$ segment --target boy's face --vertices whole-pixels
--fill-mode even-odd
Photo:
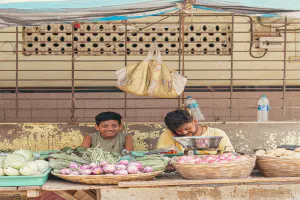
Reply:
[[[197,124],[196,126],[195,122],[188,122],[190,123],[185,123],[174,131],[179,135],[186,136],[192,136],[197,130]]]
[[[117,120],[109,120],[107,121],[101,121],[99,125],[95,124],[95,128],[100,132],[103,137],[108,138],[114,138],[122,128],[121,124],[120,126]]]

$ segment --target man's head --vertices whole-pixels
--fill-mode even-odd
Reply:
[[[108,138],[114,138],[122,128],[121,121],[122,118],[120,114],[113,112],[105,112],[101,113],[95,117],[96,122],[95,127],[101,134],[103,137]]]
[[[197,125],[196,121],[193,120],[193,118],[188,111],[184,110],[177,110],[170,112],[166,115],[165,120],[164,120],[167,127],[168,128],[174,133],[181,136],[186,136],[193,135],[197,130]]]

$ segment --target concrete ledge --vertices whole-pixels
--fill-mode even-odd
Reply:
[[[53,123],[0,123],[0,149],[18,149],[23,148],[30,149],[35,151],[53,149],[59,149],[65,146],[70,146],[75,147],[81,144],[84,135],[88,133],[95,132],[94,124],[81,124]],[[254,122],[222,122],[200,123],[203,125],[214,127],[224,130],[228,135],[237,151],[244,152],[252,152],[253,149],[262,148],[266,149],[271,148],[275,148],[278,144],[300,145],[300,122],[290,121],[282,121],[278,122],[266,122],[262,123]],[[135,150],[150,150],[155,149],[158,138],[165,128],[164,123],[139,123],[124,123],[124,131],[133,135]]]

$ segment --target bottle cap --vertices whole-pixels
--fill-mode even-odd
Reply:
[[[266,95],[264,94],[261,96],[264,98],[266,98]]]
[[[188,99],[192,97],[191,96],[187,96]]]

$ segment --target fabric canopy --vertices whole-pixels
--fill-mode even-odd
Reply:
[[[223,11],[236,13],[250,15],[254,15],[266,17],[286,16],[296,18],[300,18],[300,0],[286,0],[282,1],[274,0],[238,0],[240,1],[232,0],[196,0],[194,7],[196,8],[215,11]]]
[[[17,26],[27,26],[54,23],[69,23],[77,21],[119,20],[138,18],[161,14],[177,10],[177,3],[183,3],[185,0],[0,0],[0,27]],[[224,11],[250,15],[256,15],[269,17],[278,16],[284,16],[300,18],[300,5],[299,0],[286,0],[284,1],[272,0],[196,0],[193,7],[200,9],[211,10],[220,12]]]

